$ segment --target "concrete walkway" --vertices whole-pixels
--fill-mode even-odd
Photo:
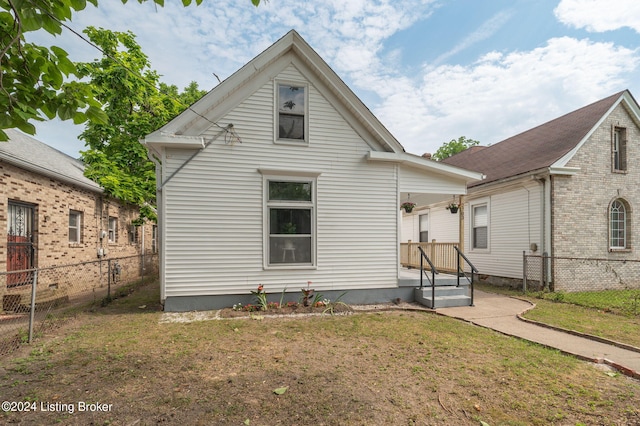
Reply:
[[[624,348],[586,336],[582,336],[536,324],[530,321],[521,319],[519,315],[533,306],[529,302],[502,295],[482,292],[476,290],[474,294],[474,306],[445,308],[437,309],[438,314],[460,319],[483,327],[492,329],[504,334],[517,337],[544,345],[578,357],[585,360],[610,365],[625,374],[640,380],[640,349],[630,347]]]

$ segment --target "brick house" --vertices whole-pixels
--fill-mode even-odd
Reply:
[[[10,140],[0,144],[0,226],[6,233],[0,244],[0,296],[23,291],[30,281],[29,273],[14,274],[10,271],[74,264],[102,259],[131,256],[146,252],[155,251],[155,225],[132,226],[132,221],[138,217],[137,207],[126,205],[105,195],[100,186],[83,175],[83,163],[46,145],[33,138],[15,130],[6,130]]]
[[[640,109],[630,92],[625,90],[493,145],[466,150],[443,161],[448,164],[481,172],[487,176],[484,180],[470,183],[456,222],[462,229],[464,251],[487,280],[497,283],[522,280],[523,275],[523,254],[549,254],[544,268],[547,279],[555,290],[569,291],[637,287],[640,283],[640,256],[638,251],[640,222]],[[417,209],[416,215],[429,215],[432,221],[424,221],[433,229],[445,226],[436,219],[447,204],[439,203]]]

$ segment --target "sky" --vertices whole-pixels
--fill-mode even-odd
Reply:
[[[247,0],[205,0],[198,6],[183,7],[180,0],[167,0],[162,8],[150,2],[100,0],[98,8],[91,6],[75,14],[68,25],[80,34],[88,25],[118,31],[131,31],[163,82],[183,88],[195,80],[201,89],[210,90],[225,79],[292,29],[298,32],[404,146],[412,154],[434,153],[443,143],[464,136],[488,146],[627,88],[640,102],[640,1],[634,0],[270,0],[256,8]],[[56,120],[37,124],[37,139],[77,158],[85,143],[77,138],[84,127]],[[99,58],[101,53],[67,29],[54,39],[47,34],[30,34],[27,40],[65,48],[73,61],[89,61]]]

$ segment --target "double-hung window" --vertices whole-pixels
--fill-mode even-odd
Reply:
[[[426,214],[421,214],[419,217],[419,241],[422,242],[429,242],[428,232],[429,226],[429,218],[428,213]]]
[[[307,178],[290,178],[266,178],[266,243],[266,266],[315,266],[315,179]]]
[[[626,153],[627,143],[626,128],[618,127],[614,127],[612,134],[612,165],[613,171],[622,172],[627,170],[627,157]]]
[[[69,213],[69,243],[73,244],[77,244],[81,243],[82,235],[82,212],[71,210]]]
[[[109,217],[108,220],[108,242],[111,243],[116,243],[117,241],[117,218],[115,217]]]
[[[487,204],[472,205],[472,245],[473,249],[488,249],[488,208]]]
[[[308,91],[306,85],[299,84],[294,84],[278,83],[276,96],[277,126],[277,141],[297,143],[308,143],[308,123],[307,102]]]

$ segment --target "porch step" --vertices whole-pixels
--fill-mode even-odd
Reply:
[[[435,304],[432,298],[432,287],[415,288],[414,293],[415,301],[432,309],[450,307],[471,306],[470,288],[468,285],[454,286],[446,286],[438,285],[435,289]]]

